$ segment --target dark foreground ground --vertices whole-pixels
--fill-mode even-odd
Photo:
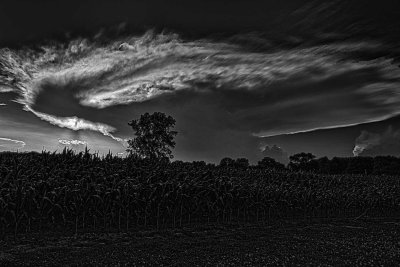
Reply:
[[[90,265],[101,266],[235,266],[394,266],[400,266],[400,219],[392,219],[374,220],[336,220],[313,222],[281,222],[270,225],[202,226],[170,230],[156,231],[145,230],[127,234],[82,234],[77,237],[52,233],[22,237],[17,240],[0,241],[0,266],[86,266]]]

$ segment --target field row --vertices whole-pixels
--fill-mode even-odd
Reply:
[[[76,154],[67,151],[63,154],[37,153],[23,154],[0,154],[0,223],[2,236],[8,233],[17,233],[31,231],[38,231],[51,227],[59,229],[72,229],[77,232],[90,231],[128,230],[137,227],[177,227],[187,223],[218,222],[231,223],[248,221],[265,223],[278,218],[331,217],[386,216],[400,216],[400,178],[392,176],[330,175],[283,171],[275,171],[251,167],[244,169],[227,168],[199,163],[166,162],[125,159],[110,156],[102,158],[86,153]]]

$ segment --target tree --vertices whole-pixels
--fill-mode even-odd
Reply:
[[[373,170],[374,164],[373,158],[371,157],[359,157],[361,156],[357,157],[349,158],[349,162],[346,171],[346,173],[353,174],[371,174]]]
[[[349,165],[349,159],[347,158],[334,157],[332,160],[330,160],[329,168],[330,174],[341,174],[345,173],[346,170],[348,165]]]
[[[400,173],[400,159],[396,157],[392,156],[378,156],[374,158],[373,167],[373,173],[375,174],[382,175],[380,174],[399,175]]]
[[[235,160],[234,165],[237,168],[244,168],[244,169],[248,168],[250,164],[249,165],[249,160],[246,158],[239,158]]]
[[[285,169],[285,165],[281,163],[276,161],[276,160],[270,157],[265,157],[260,161],[259,161],[257,166],[263,169],[279,170],[283,170]]]
[[[172,131],[171,129],[175,124],[175,119],[160,112],[156,112],[151,115],[148,113],[142,114],[139,120],[132,120],[129,124],[135,132],[135,138],[128,141],[129,146],[127,150],[131,154],[143,158],[154,159],[169,158],[173,159],[171,148],[175,147],[174,137],[177,135],[177,131]]]
[[[233,158],[226,157],[224,158],[223,158],[220,162],[219,166],[222,167],[234,167],[235,163],[235,160],[231,159]]]
[[[317,163],[314,159],[316,159],[314,155],[310,153],[305,153],[303,152],[290,156],[290,161],[289,166],[288,164],[289,169],[296,171],[314,171],[318,168]]]
[[[330,166],[330,161],[327,156],[320,158],[316,159],[317,167],[319,173],[329,174],[331,173]]]

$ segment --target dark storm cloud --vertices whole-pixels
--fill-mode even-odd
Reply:
[[[394,130],[390,125],[385,132],[381,133],[375,133],[367,131],[362,131],[362,132],[355,142],[355,146],[353,152],[354,156],[372,156],[385,155],[400,156],[400,130]]]
[[[397,38],[399,32],[398,21],[400,6],[399,1],[387,0],[373,1],[355,0],[339,0],[326,1],[296,0],[276,1],[254,0],[250,2],[245,0],[205,0],[201,1],[181,0],[173,0],[169,1],[157,0],[136,1],[126,0],[113,1],[109,0],[64,0],[42,1],[20,0],[2,0],[0,11],[0,44],[15,44],[19,42],[36,41],[41,42],[48,37],[57,37],[65,40],[66,36],[86,35],[90,32],[98,32],[99,28],[103,27],[103,33],[108,31],[109,26],[125,22],[125,27],[115,29],[116,34],[121,34],[122,30],[136,31],[151,27],[173,29],[195,38],[207,36],[211,34],[227,34],[232,35],[239,32],[258,31],[270,33],[271,40],[276,39],[279,34],[288,37],[287,32],[299,39],[308,42],[311,36],[317,34],[332,37],[332,32],[337,31],[341,34],[345,29],[353,36],[358,35],[373,36],[390,34],[393,38]]]

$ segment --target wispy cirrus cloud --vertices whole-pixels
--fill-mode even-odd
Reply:
[[[4,138],[0,137],[0,151],[13,151],[24,148],[26,144],[24,141],[11,139],[9,138]]]
[[[351,55],[363,53],[368,55],[388,49],[383,43],[368,41],[349,41],[303,47],[277,47],[256,52],[230,39],[217,41],[211,39],[183,40],[176,34],[157,34],[151,31],[143,35],[127,37],[101,44],[84,39],[73,40],[67,44],[43,46],[40,52],[28,49],[17,51],[6,49],[0,50],[0,84],[19,94],[18,102],[24,105],[25,110],[54,125],[74,130],[87,130],[96,131],[123,143],[123,139],[112,135],[117,129],[108,124],[74,116],[61,116],[35,109],[37,98],[51,90],[69,90],[78,104],[82,107],[104,110],[113,106],[147,102],[153,99],[189,92],[201,97],[208,95],[214,111],[222,115],[227,126],[236,130],[246,131],[260,137],[357,124],[384,119],[399,114],[400,94],[400,70],[388,56],[362,60]],[[66,106],[67,111],[73,108]]]
[[[3,86],[0,84],[0,93],[5,93],[12,92],[15,90],[9,87]]]
[[[89,121],[76,117],[59,117],[39,112],[34,110],[27,106],[26,110],[31,112],[41,119],[46,121],[52,124],[62,128],[67,128],[75,131],[82,130],[89,130],[99,132],[106,136],[110,137],[116,141],[121,142],[125,142],[124,139],[113,136],[112,134],[116,129],[108,125],[100,123],[96,123]]]

